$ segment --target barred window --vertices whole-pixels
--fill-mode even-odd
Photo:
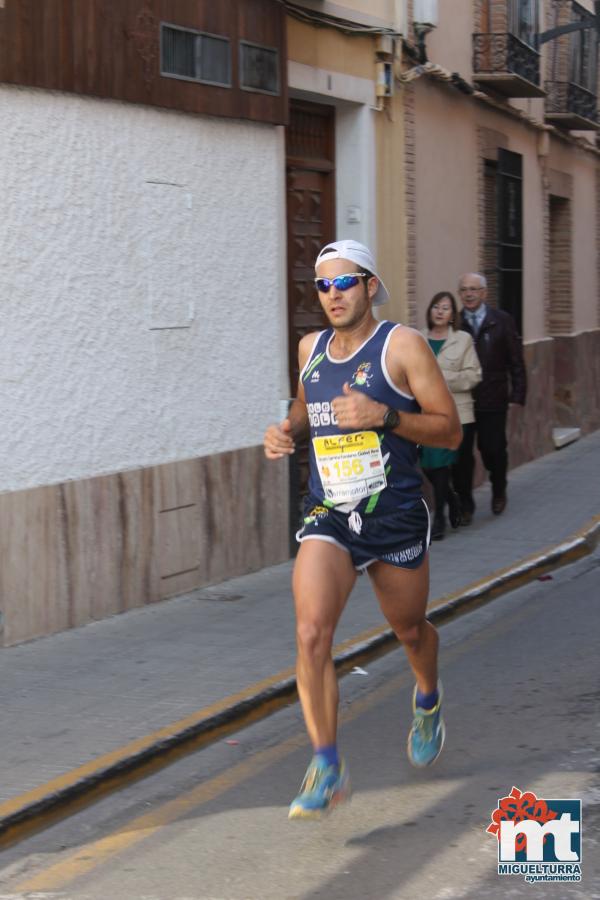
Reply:
[[[161,24],[161,75],[221,86],[231,87],[231,51],[229,38],[182,28],[173,25]]]

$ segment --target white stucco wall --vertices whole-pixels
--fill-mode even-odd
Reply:
[[[339,240],[347,238],[359,241],[376,250],[376,201],[375,116],[379,114],[367,105],[338,102],[336,106],[336,234]]]
[[[277,418],[286,387],[284,157],[282,128],[245,122],[188,115],[114,102],[0,85],[0,418],[0,490],[5,491],[224,451],[260,443],[266,422]]]

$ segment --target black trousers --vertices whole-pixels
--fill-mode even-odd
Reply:
[[[450,480],[451,474],[449,466],[433,469],[425,468],[423,471],[433,487],[434,496],[435,514],[436,519],[444,519],[445,506],[448,500],[448,496],[450,487]]]
[[[506,430],[507,410],[490,412],[475,412],[476,421],[463,426],[463,440],[459,449],[459,457],[452,469],[454,487],[459,495],[463,509],[473,512],[475,506],[472,494],[475,462],[473,454],[474,440],[477,435],[477,444],[484,466],[489,474],[493,496],[498,497],[503,496],[506,490],[508,461]]]

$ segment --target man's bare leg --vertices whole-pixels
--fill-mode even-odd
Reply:
[[[339,694],[337,679],[331,653],[335,628],[356,579],[356,574],[348,553],[331,542],[311,539],[302,543],[296,562],[293,579],[297,624],[297,684],[307,729],[315,751],[298,795],[290,805],[289,818],[317,818],[349,796],[349,780],[345,763],[338,756],[336,743]]]
[[[427,766],[435,761],[442,749],[445,735],[445,728],[441,712],[441,690],[438,694],[438,668],[437,661],[439,641],[437,631],[425,618],[429,581],[428,557],[418,569],[401,569],[379,562],[373,564],[368,570],[383,613],[404,647],[417,684],[413,701],[413,723],[408,740],[408,753],[410,761],[416,766]]]
[[[429,587],[429,574],[428,557],[426,556],[419,569],[403,569],[380,562],[373,563],[367,570],[383,613],[405,650],[419,689],[424,695],[436,689],[438,677],[437,663],[438,641],[437,631],[425,618]]]
[[[331,656],[331,651],[335,629],[356,579],[356,574],[349,554],[335,544],[310,538],[302,543],[294,565],[293,586],[296,613],[297,657],[297,685],[308,734],[315,748],[331,745],[336,742],[338,701],[339,696],[337,678]]]

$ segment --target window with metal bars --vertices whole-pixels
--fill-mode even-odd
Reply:
[[[522,222],[522,156],[498,147],[497,162],[485,159],[483,187],[484,195],[483,224],[483,271],[488,283],[488,303],[510,313],[513,317],[520,334],[522,326],[523,231]]]
[[[279,62],[279,54],[277,49],[267,47],[245,41],[240,41],[240,85],[243,90],[279,95],[280,91]]]
[[[229,38],[182,28],[178,26],[162,23],[161,28],[161,75],[220,86],[231,87],[231,50]]]
[[[498,304],[500,308],[510,313],[515,320],[518,332],[522,334],[523,232],[523,159],[521,155],[499,147],[497,170],[497,195],[498,285]]]
[[[483,188],[484,192],[483,221],[484,232],[483,237],[483,272],[487,281],[487,303],[494,307],[498,305],[498,232],[497,209],[497,163],[490,160],[485,160],[484,167],[484,179]]]

